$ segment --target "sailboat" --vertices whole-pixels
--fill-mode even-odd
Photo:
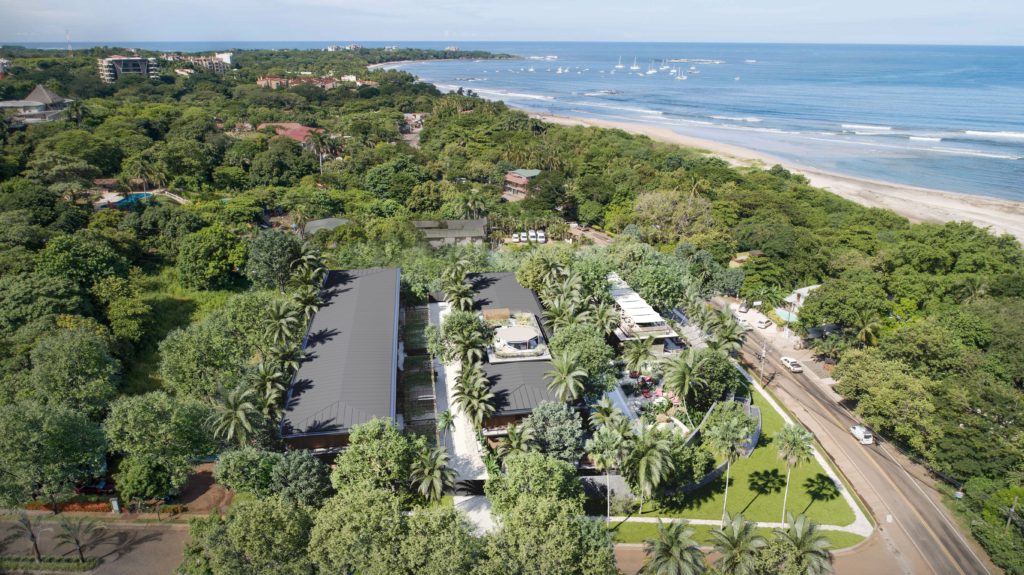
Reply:
[[[667,62],[664,58],[660,67],[660,70],[666,70],[670,68],[670,67]]]
[[[624,68],[624,64],[623,66],[621,59],[621,57],[620,55],[618,61],[617,65],[614,66],[615,69],[620,69]]]
[[[633,65],[630,66],[630,70],[637,71],[635,70],[640,70],[640,67],[637,62],[637,58],[635,56]]]
[[[656,74],[657,70],[655,69],[653,61],[652,61],[646,73],[648,75]]]

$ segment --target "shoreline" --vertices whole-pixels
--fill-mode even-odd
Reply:
[[[806,176],[812,185],[864,206],[889,209],[915,223],[941,223],[951,221],[968,221],[997,234],[1008,233],[1024,244],[1024,202],[964,194],[905,185],[834,173],[791,163],[761,152],[733,145],[681,134],[668,128],[645,124],[537,113],[522,109],[532,118],[560,125],[618,129],[634,134],[646,136],[656,141],[699,149],[720,157],[734,166],[767,168],[778,163],[791,171]]]

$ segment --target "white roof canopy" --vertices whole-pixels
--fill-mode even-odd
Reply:
[[[610,284],[610,294],[624,316],[635,324],[665,324],[665,319],[624,281],[615,273],[610,273],[607,277]]]

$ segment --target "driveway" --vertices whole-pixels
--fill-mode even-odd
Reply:
[[[105,529],[93,536],[86,546],[85,552],[87,556],[103,558],[99,568],[89,572],[96,575],[171,575],[182,561],[183,552],[189,537],[188,526],[184,524],[125,524],[108,522]],[[0,554],[32,556],[31,545],[26,539],[13,531],[13,520],[0,521]],[[40,535],[40,550],[44,555],[57,556],[74,556],[74,550],[68,546],[62,546],[54,540],[59,528],[56,522],[46,518],[41,525]]]

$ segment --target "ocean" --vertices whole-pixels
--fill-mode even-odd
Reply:
[[[752,149],[796,164],[841,174],[955,192],[1024,201],[1024,47],[640,43],[519,42],[461,42],[460,48],[514,54],[522,58],[510,61],[470,60],[405,63],[398,66],[445,90],[463,88],[529,111],[656,125],[687,135]],[[221,50],[229,48],[323,48],[328,42],[155,42],[130,44],[135,47],[159,50]],[[366,46],[396,45],[442,49],[450,42],[361,42]]]

